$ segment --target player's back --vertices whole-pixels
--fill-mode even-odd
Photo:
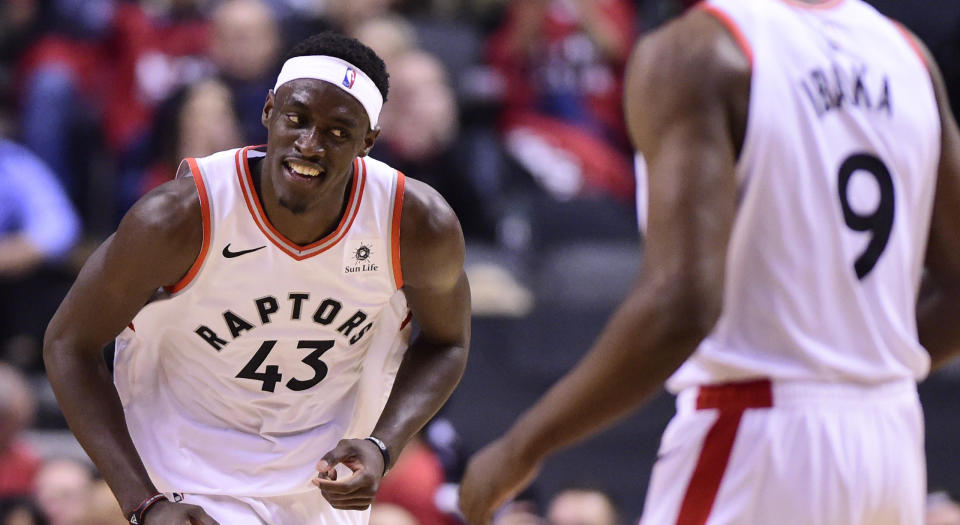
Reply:
[[[903,30],[860,0],[832,0],[816,5],[784,0],[712,0],[704,6],[728,26],[751,60],[751,91],[746,135],[737,165],[739,196],[737,216],[728,248],[723,313],[712,333],[668,383],[671,389],[757,377],[781,380],[842,381],[872,383],[925,376],[930,360],[917,340],[915,310],[935,186],[940,140],[939,119],[932,84],[922,59]]]

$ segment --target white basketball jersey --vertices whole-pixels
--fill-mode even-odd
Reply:
[[[269,496],[316,490],[308,481],[316,475],[315,464],[344,437],[363,437],[371,432],[386,401],[409,338],[408,315],[400,271],[399,231],[404,175],[371,158],[356,158],[351,192],[343,218],[334,232],[307,247],[290,242],[269,223],[254,189],[249,160],[264,154],[251,147],[188,160],[203,209],[203,243],[200,256],[185,278],[164,297],[145,306],[116,341],[115,382],[123,404],[130,434],[154,482],[161,491],[242,496]]]
[[[829,0],[816,6],[790,0],[711,0],[702,6],[727,26],[753,62],[747,132],[736,168],[740,199],[728,249],[722,314],[712,333],[667,383],[673,392],[694,385],[763,377],[784,381],[799,380],[877,383],[906,377],[920,379],[929,371],[929,357],[918,342],[915,313],[939,160],[940,134],[938,111],[929,72],[913,43],[897,25],[860,0]]]

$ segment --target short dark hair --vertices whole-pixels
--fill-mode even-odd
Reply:
[[[358,40],[333,31],[326,31],[311,36],[298,43],[289,51],[283,61],[300,56],[325,55],[342,59],[356,66],[372,80],[386,102],[389,89],[389,75],[384,62],[374,51]]]

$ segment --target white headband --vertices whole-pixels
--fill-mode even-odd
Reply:
[[[361,103],[369,117],[371,130],[376,127],[379,115],[383,105],[383,98],[379,90],[371,79],[362,71],[348,62],[335,57],[323,55],[293,57],[285,62],[278,77],[275,87],[274,92],[282,85],[292,80],[305,78],[321,80],[333,84],[351,95]]]

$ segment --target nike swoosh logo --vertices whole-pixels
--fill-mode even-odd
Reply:
[[[223,248],[222,255],[226,258],[232,258],[240,256],[249,253],[257,251],[266,247],[265,245],[256,248],[234,252],[229,250],[230,246],[230,243]]]

